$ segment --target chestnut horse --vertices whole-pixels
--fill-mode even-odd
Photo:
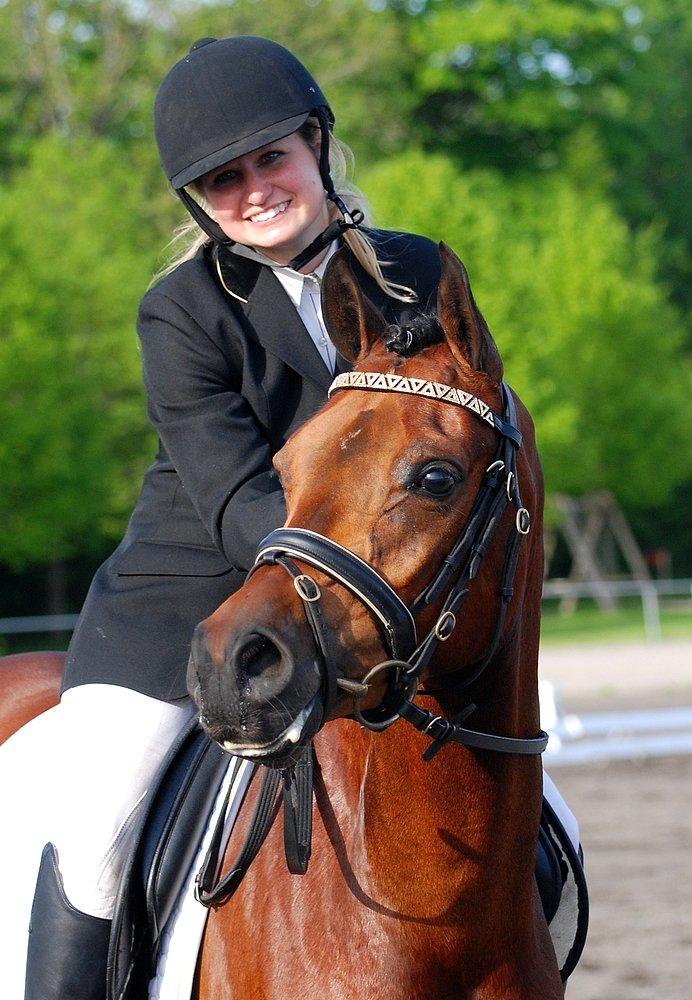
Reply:
[[[304,877],[287,874],[277,822],[234,897],[210,911],[196,980],[200,1000],[278,1000],[290,993],[305,999],[439,1000],[554,1000],[564,993],[534,879],[535,846],[542,800],[537,665],[542,568],[542,480],[530,416],[503,384],[501,358],[471,293],[464,267],[443,244],[437,316],[417,321],[408,329],[390,327],[363,294],[342,254],[333,258],[324,283],[325,320],[338,351],[355,363],[354,373],[338,376],[330,401],[294,435],[275,460],[287,498],[287,525],[263,542],[257,565],[245,586],[196,629],[187,681],[209,734],[233,753],[281,768],[298,759],[313,738],[317,762],[312,861]],[[473,733],[459,724],[473,711]],[[235,834],[226,857],[238,851]]]
[[[441,244],[442,271],[437,316],[411,329],[391,329],[362,294],[346,262],[337,254],[325,277],[325,318],[337,349],[364,375],[353,391],[336,391],[324,408],[295,435],[275,459],[288,504],[287,528],[302,528],[328,545],[322,570],[306,551],[266,550],[246,585],[197,629],[190,664],[190,686],[209,734],[235,753],[281,767],[297,759],[314,737],[316,756],[313,850],[308,873],[299,878],[286,872],[279,824],[275,824],[234,898],[209,913],[197,975],[197,1000],[282,1000],[289,992],[306,1000],[444,1000],[558,1000],[564,991],[534,879],[535,845],[542,800],[537,671],[542,562],[542,481],[530,417],[518,401],[503,398],[502,364],[459,261]],[[56,702],[62,658],[56,654],[27,655],[2,659],[0,741],[30,717]],[[477,522],[479,496],[490,514],[468,541],[465,531]],[[512,461],[498,464],[498,439],[511,451]],[[475,739],[462,725],[472,703]],[[519,551],[515,542],[528,528],[527,507],[532,530]],[[429,733],[396,721],[399,714]],[[227,853],[238,851],[235,834]],[[405,606],[414,606],[415,627]],[[506,491],[506,508],[496,501]]]
[[[64,664],[64,654],[55,652],[37,652],[8,655],[0,658],[0,744],[31,719],[57,704],[59,700],[59,690]]]

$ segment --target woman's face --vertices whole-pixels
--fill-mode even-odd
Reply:
[[[255,248],[280,264],[286,264],[318,236],[328,226],[328,208],[316,154],[298,132],[237,158],[205,174],[196,184],[208,203],[217,222],[231,240]]]

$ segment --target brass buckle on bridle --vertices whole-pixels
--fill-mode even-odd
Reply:
[[[315,581],[309,576],[305,574],[301,574],[293,578],[293,585],[302,600],[311,603],[317,602],[321,596],[321,592],[319,587]]]

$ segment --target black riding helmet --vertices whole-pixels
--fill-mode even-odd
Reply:
[[[335,118],[317,83],[295,56],[276,42],[256,36],[238,36],[224,39],[204,38],[194,43],[187,55],[172,67],[157,92],[154,114],[155,134],[163,167],[172,186],[200,227],[215,241],[227,244],[233,242],[184,187],[219,165],[293,133],[312,115],[319,120],[322,138],[319,167],[327,197],[335,202],[344,218],[333,224],[290,264],[296,269],[307,262],[342,231],[358,223],[335,192],[329,169],[329,130]]]

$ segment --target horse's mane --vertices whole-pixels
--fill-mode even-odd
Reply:
[[[429,313],[416,315],[402,324],[391,324],[384,333],[383,341],[386,348],[402,357],[408,357],[433,344],[443,342],[445,338],[444,333],[436,315]]]

